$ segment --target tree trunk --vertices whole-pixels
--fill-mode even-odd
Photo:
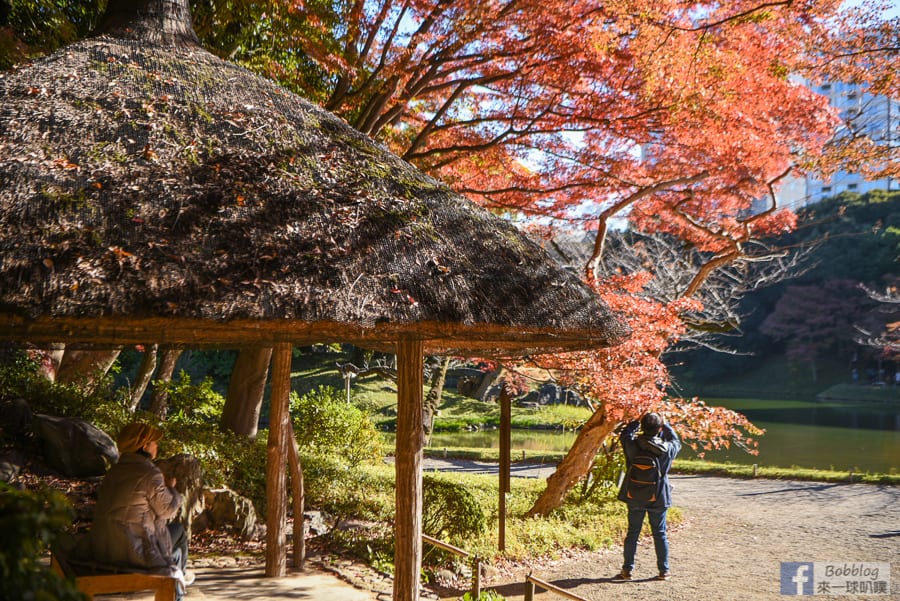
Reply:
[[[616,422],[607,420],[605,410],[601,407],[591,417],[582,428],[572,446],[555,471],[547,480],[547,487],[527,513],[529,517],[549,515],[553,510],[561,506],[569,491],[589,473],[594,459],[603,442],[616,426]]]
[[[502,368],[497,370],[486,373],[473,396],[480,401],[485,401],[488,393],[492,385],[499,379],[502,374]]]
[[[31,351],[29,355],[40,363],[38,373],[51,382],[55,382],[60,364],[65,352],[65,344],[61,343],[49,345],[46,349]]]
[[[151,380],[157,364],[158,345],[154,344],[145,348],[140,366],[134,383],[130,392],[129,409],[131,413],[135,412]]]
[[[425,414],[423,419],[426,438],[428,441],[433,431],[433,423],[434,417],[441,402],[443,390],[446,380],[446,376],[450,362],[450,357],[444,357],[441,361],[440,367],[433,371],[431,379],[429,392],[424,402],[424,408]]]
[[[221,428],[252,439],[257,435],[259,418],[272,355],[272,347],[241,348],[233,368],[226,399],[220,423]]]
[[[168,401],[168,394],[166,385],[170,382],[178,359],[182,353],[181,349],[170,349],[163,349],[154,385],[150,409],[151,413],[161,419],[165,419]]]
[[[97,351],[67,349],[64,353],[56,373],[56,382],[62,384],[77,384],[89,390],[93,388],[100,379],[104,377],[120,354],[121,346],[114,349]]]

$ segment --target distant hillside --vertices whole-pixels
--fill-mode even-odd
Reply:
[[[884,312],[888,307],[869,300],[857,285],[861,283],[877,290],[900,283],[900,192],[877,191],[862,196],[846,193],[803,209],[799,215],[799,224],[796,231],[770,241],[777,246],[789,249],[811,244],[819,244],[810,260],[808,272],[798,278],[749,295],[742,304],[744,319],[741,337],[728,340],[737,353],[733,355],[697,350],[668,356],[666,360],[684,393],[711,396],[746,396],[812,398],[833,385],[852,384],[854,368],[857,374],[857,384],[866,385],[872,380],[889,379],[900,366],[900,357],[858,343],[858,326],[877,328],[890,317]]]

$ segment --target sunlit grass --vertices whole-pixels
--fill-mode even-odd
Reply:
[[[471,537],[465,541],[451,541],[473,554],[483,558],[503,557],[515,560],[521,560],[539,557],[554,557],[562,551],[570,549],[597,550],[620,544],[627,528],[626,505],[615,499],[615,491],[610,489],[592,499],[576,502],[577,494],[570,496],[570,500],[548,517],[527,518],[526,514],[546,485],[546,480],[529,478],[512,478],[511,491],[507,496],[506,543],[504,553],[498,552],[499,508],[498,476],[492,475],[470,474],[443,472],[438,477],[464,485],[475,497],[489,519],[490,527],[480,535]],[[676,508],[670,512],[670,523],[677,524],[682,521],[682,513]]]

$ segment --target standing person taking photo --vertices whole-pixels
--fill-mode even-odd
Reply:
[[[624,558],[622,570],[612,579],[619,581],[631,580],[634,567],[637,546],[645,516],[648,517],[654,542],[659,580],[666,580],[670,577],[669,566],[666,515],[671,503],[671,485],[667,476],[673,462],[681,447],[681,442],[674,430],[656,413],[647,413],[641,419],[630,422],[619,436],[626,459],[626,473],[621,485],[618,498],[628,505],[628,529],[624,543]]]

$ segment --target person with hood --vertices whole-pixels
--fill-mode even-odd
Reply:
[[[161,430],[149,424],[133,422],[124,427],[117,438],[120,460],[110,468],[100,485],[90,538],[93,558],[96,562],[173,576],[180,581],[178,600],[182,598],[183,588],[193,580],[192,574],[186,572],[187,556],[187,539],[183,526],[174,519],[182,504],[182,496],[175,488],[175,478],[166,478],[154,462],[162,434]]]
[[[630,422],[619,435],[626,461],[626,475],[621,484],[618,498],[628,505],[628,528],[624,543],[624,560],[621,572],[615,576],[613,580],[631,580],[634,567],[638,541],[645,517],[648,517],[654,542],[659,580],[665,580],[670,577],[668,554],[669,550],[666,531],[666,514],[671,502],[671,485],[667,476],[673,462],[681,447],[681,442],[674,430],[656,413],[647,413],[641,419]]]

